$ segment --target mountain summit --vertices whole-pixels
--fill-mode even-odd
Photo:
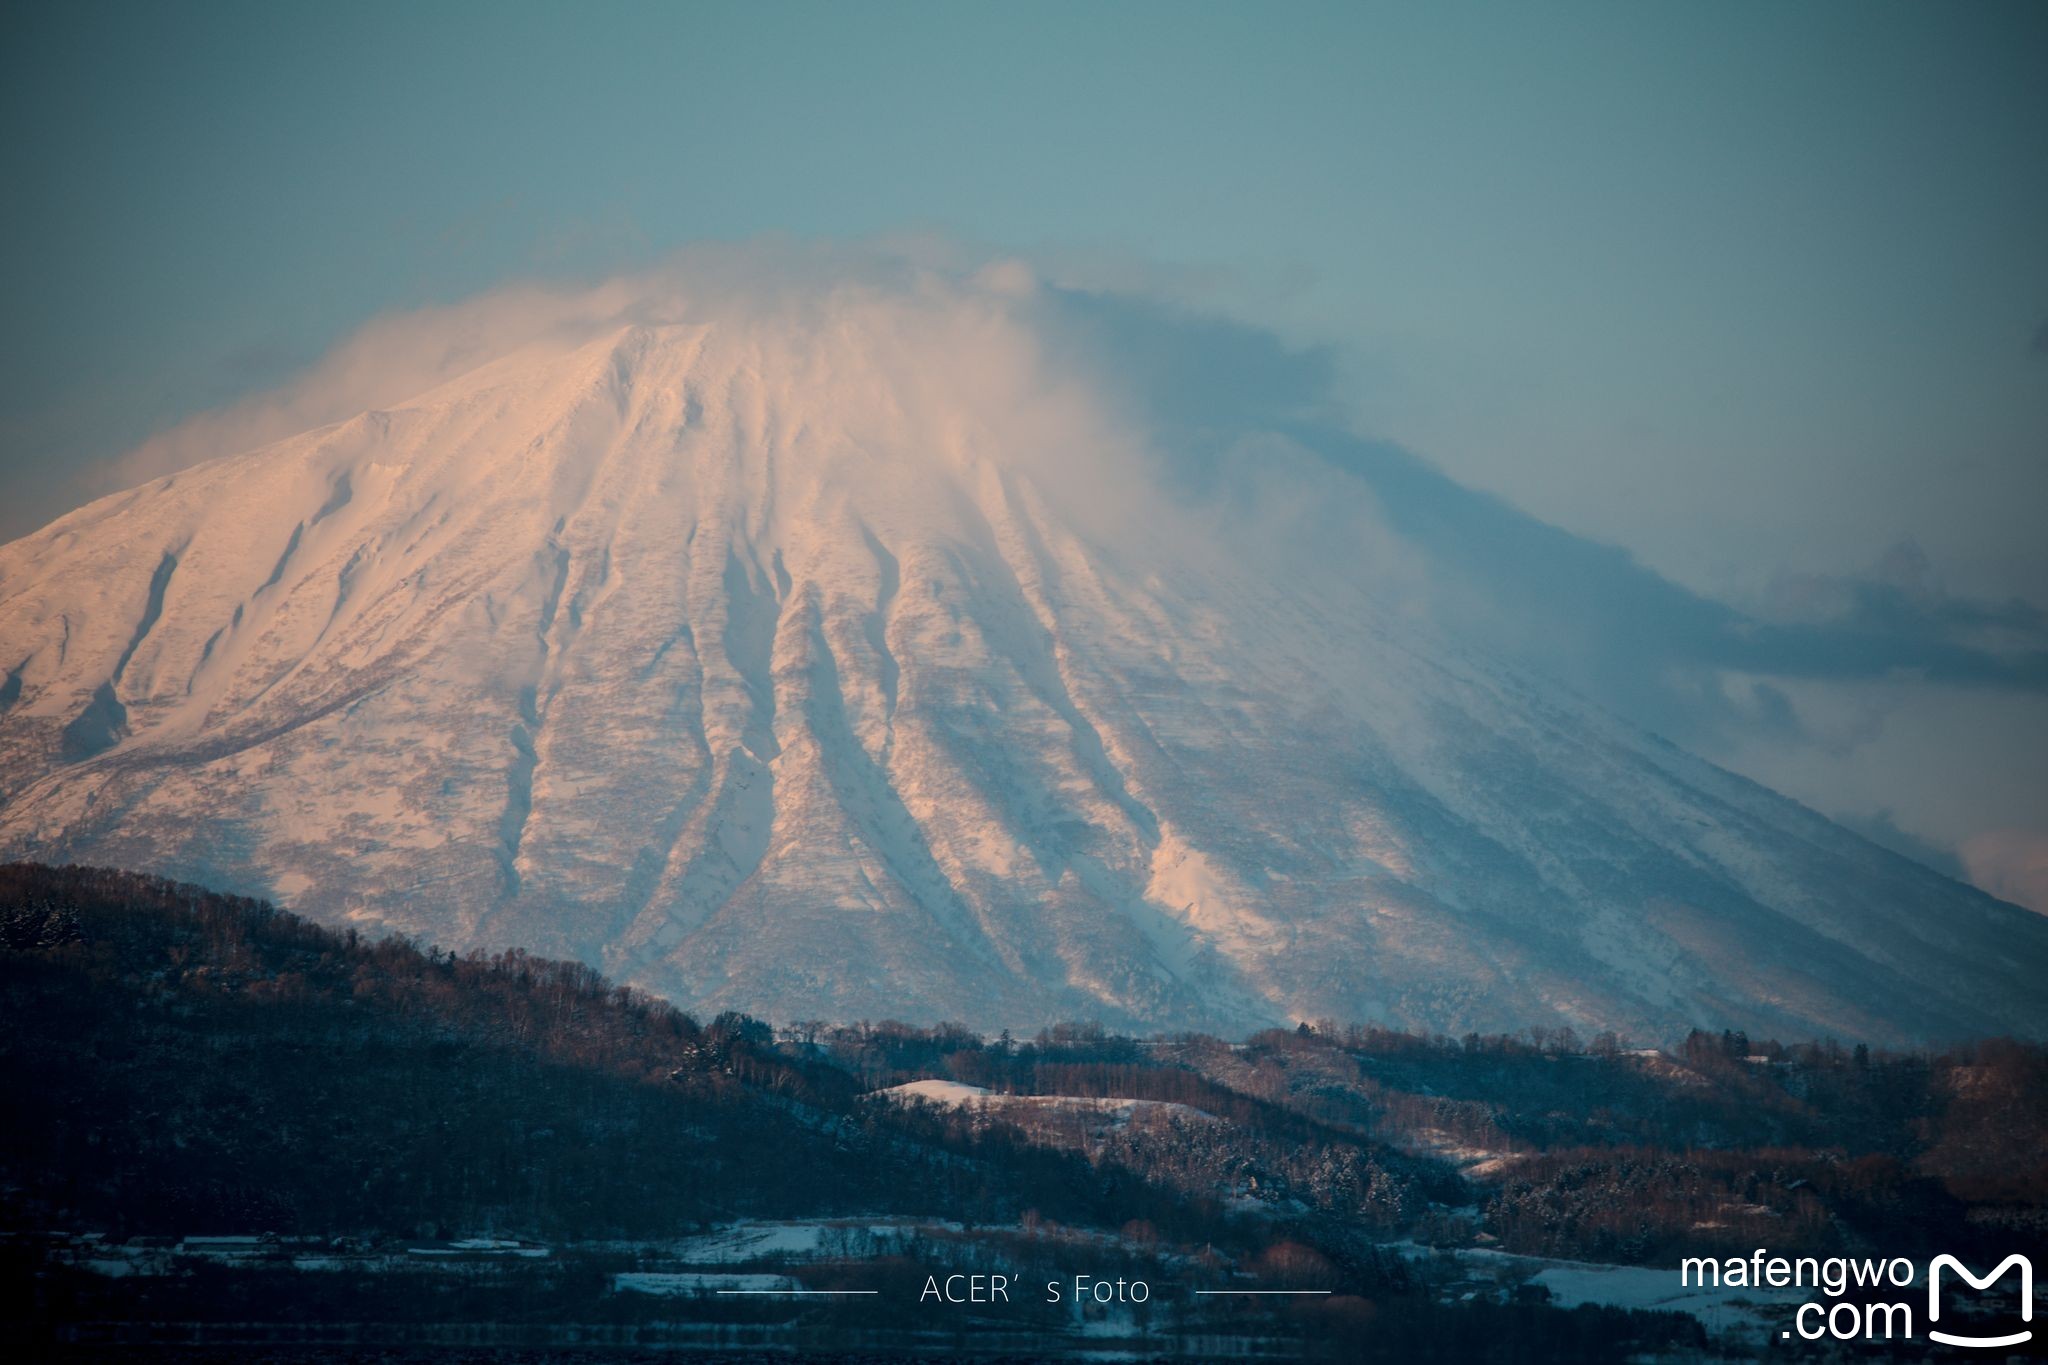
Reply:
[[[957,1020],[988,1029],[1090,1017],[1123,1027],[1229,1029],[1324,1016],[1457,1031],[1565,1024],[1660,1039],[1693,1025],[1890,1040],[2043,1031],[2048,923],[1879,849],[1807,809],[1636,730],[1417,609],[1428,560],[1377,516],[1371,492],[1283,438],[1224,432],[1198,462],[1152,438],[1041,321],[1049,290],[1005,273],[674,299],[502,348],[405,400],[107,497],[0,551],[0,856],[118,864],[274,897],[313,917],[440,943],[578,957],[693,1009],[737,1008],[778,1018]]]

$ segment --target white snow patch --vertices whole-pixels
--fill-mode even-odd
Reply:
[[[615,1291],[671,1296],[680,1295],[714,1295],[722,1291],[728,1293],[755,1293],[799,1288],[796,1282],[788,1277],[762,1274],[722,1274],[691,1272],[620,1272],[613,1276],[612,1284]]]

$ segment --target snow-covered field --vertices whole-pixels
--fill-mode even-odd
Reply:
[[[928,1220],[841,1219],[820,1221],[798,1220],[742,1220],[702,1235],[681,1240],[666,1248],[666,1253],[681,1261],[700,1264],[739,1264],[773,1258],[801,1261],[841,1254],[844,1243],[876,1239],[906,1238],[927,1230],[958,1231],[958,1225]]]
[[[662,1295],[762,1294],[793,1290],[801,1286],[787,1277],[759,1274],[723,1274],[688,1272],[622,1272],[613,1275],[612,1284],[615,1291]]]
[[[1789,1323],[1796,1306],[1815,1297],[1814,1289],[1729,1288],[1683,1285],[1679,1266],[1655,1267],[1598,1264],[1519,1255],[1483,1248],[1443,1252],[1404,1242],[1394,1248],[1414,1258],[1451,1257],[1475,1277],[1511,1283],[1531,1282],[1549,1291],[1553,1303],[1566,1309],[1584,1304],[1685,1313],[1699,1320],[1711,1333],[1755,1340],[1775,1335]]]
[[[1708,1286],[1682,1287],[1678,1268],[1615,1266],[1565,1262],[1545,1263],[1532,1280],[1550,1291],[1553,1301],[1564,1308],[1588,1304],[1682,1312],[1699,1319],[1711,1332],[1764,1336],[1789,1324],[1794,1308],[1816,1296],[1813,1290],[1744,1289]]]
[[[961,1083],[932,1079],[925,1079],[871,1092],[870,1098],[896,1102],[920,1102],[951,1108],[975,1108],[997,1113],[1050,1115],[1062,1113],[1096,1116],[1118,1125],[1141,1115],[1171,1115],[1214,1122],[1213,1116],[1195,1107],[1163,1101],[1072,1096],[1003,1094]]]

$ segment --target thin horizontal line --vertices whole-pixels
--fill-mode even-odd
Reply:
[[[1193,1291],[1198,1295],[1329,1295],[1332,1291],[1325,1289],[1297,1290],[1227,1290]]]

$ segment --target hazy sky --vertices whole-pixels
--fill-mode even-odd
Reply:
[[[1303,341],[1333,344],[1338,392],[1360,432],[1388,438],[1546,521],[1622,548],[1688,587],[1777,620],[1837,612],[1872,586],[2039,626],[2048,569],[2048,4],[1162,5],[9,5],[0,57],[0,535],[19,534],[108,485],[105,461],[180,418],[284,381],[368,319],[522,278],[598,277],[705,238],[929,233],[1133,275]],[[1880,694],[1784,690],[1822,744],[1753,739],[1744,766],[1838,813],[1897,820],[1944,850],[1999,833],[2026,863],[2048,848],[2048,792],[2018,764],[2048,747],[2039,688],[1934,693],[1896,683]]]

